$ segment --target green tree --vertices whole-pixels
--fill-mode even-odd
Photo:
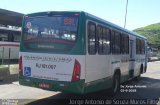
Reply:
[[[132,31],[136,32],[137,32],[137,33],[146,37],[149,43],[150,43],[157,47],[158,46],[160,46],[160,23],[155,23],[157,24],[152,24],[145,27],[135,29],[135,30]]]

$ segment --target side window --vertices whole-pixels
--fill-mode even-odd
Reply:
[[[109,54],[110,52],[110,29],[104,28],[103,29],[103,53],[105,54]]]
[[[111,34],[111,50],[112,54],[115,54],[115,33],[112,29]]]
[[[110,52],[110,30],[104,27],[100,26],[98,26],[97,29],[98,43],[98,53],[101,54],[109,54]]]
[[[136,37],[136,54],[140,53],[138,51],[138,46],[139,48],[138,43],[138,39]]]
[[[119,32],[115,32],[115,47],[114,45],[115,50],[115,54],[120,54],[120,33]]]
[[[13,33],[9,33],[8,36],[8,40],[9,42],[13,42],[14,41],[14,37]]]
[[[92,22],[88,22],[87,29],[88,27],[88,53],[91,54],[96,54],[96,24]]]
[[[128,35],[124,35],[124,52],[125,54],[129,54],[129,36]]]
[[[98,52],[99,54],[103,54],[103,43],[104,45],[103,40],[103,27],[98,25],[97,27],[97,31],[98,41]]]
[[[125,54],[125,34],[122,33],[121,36],[121,53],[124,54]]]
[[[15,35],[14,38],[14,42],[19,42],[20,40],[20,35]]]
[[[115,54],[120,54],[121,46],[121,41],[120,43],[121,36],[119,32],[115,31],[112,30],[111,35],[112,51],[112,53]]]
[[[141,40],[142,53],[143,54],[145,54],[145,44],[144,40]]]
[[[139,40],[139,54],[142,54],[142,47],[141,40]]]
[[[140,39],[136,38],[136,54],[142,54],[142,41]]]
[[[139,54],[139,39],[136,38],[136,54]]]
[[[0,40],[3,41],[8,41],[8,33],[0,33]]]
[[[20,42],[21,34],[20,32],[15,32],[14,35],[14,42]]]

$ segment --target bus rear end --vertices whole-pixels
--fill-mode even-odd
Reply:
[[[44,12],[42,13],[31,14],[24,16],[23,22],[22,35],[20,46],[19,63],[19,83],[22,85],[36,87],[48,90],[57,91],[76,93],[81,94],[84,92],[83,87],[84,87],[85,71],[85,54],[83,38],[84,37],[80,27],[82,23],[81,20],[81,12]]]

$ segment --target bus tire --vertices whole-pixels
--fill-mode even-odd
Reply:
[[[141,74],[138,75],[138,76],[133,79],[136,81],[140,81],[141,77]]]
[[[119,73],[115,73],[114,78],[113,76],[113,81],[110,93],[112,93],[109,95],[114,96],[115,96],[118,91],[119,91],[120,87],[120,74]]]
[[[146,71],[144,71],[146,74],[147,68],[147,67],[146,65],[144,70]]]
[[[136,81],[140,81],[141,77],[141,75],[143,72],[143,65],[141,65],[139,75],[137,77],[136,76],[134,80]]]
[[[144,73],[143,72],[143,64],[141,64],[140,70],[140,74]]]

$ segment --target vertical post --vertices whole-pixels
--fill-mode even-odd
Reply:
[[[10,71],[10,54],[11,48],[9,48],[9,61],[8,66]]]
[[[4,58],[4,47],[2,47],[2,64],[3,66]]]
[[[127,13],[128,4],[128,0],[127,0],[126,4],[126,8],[125,17],[124,28],[126,27],[126,23]]]

